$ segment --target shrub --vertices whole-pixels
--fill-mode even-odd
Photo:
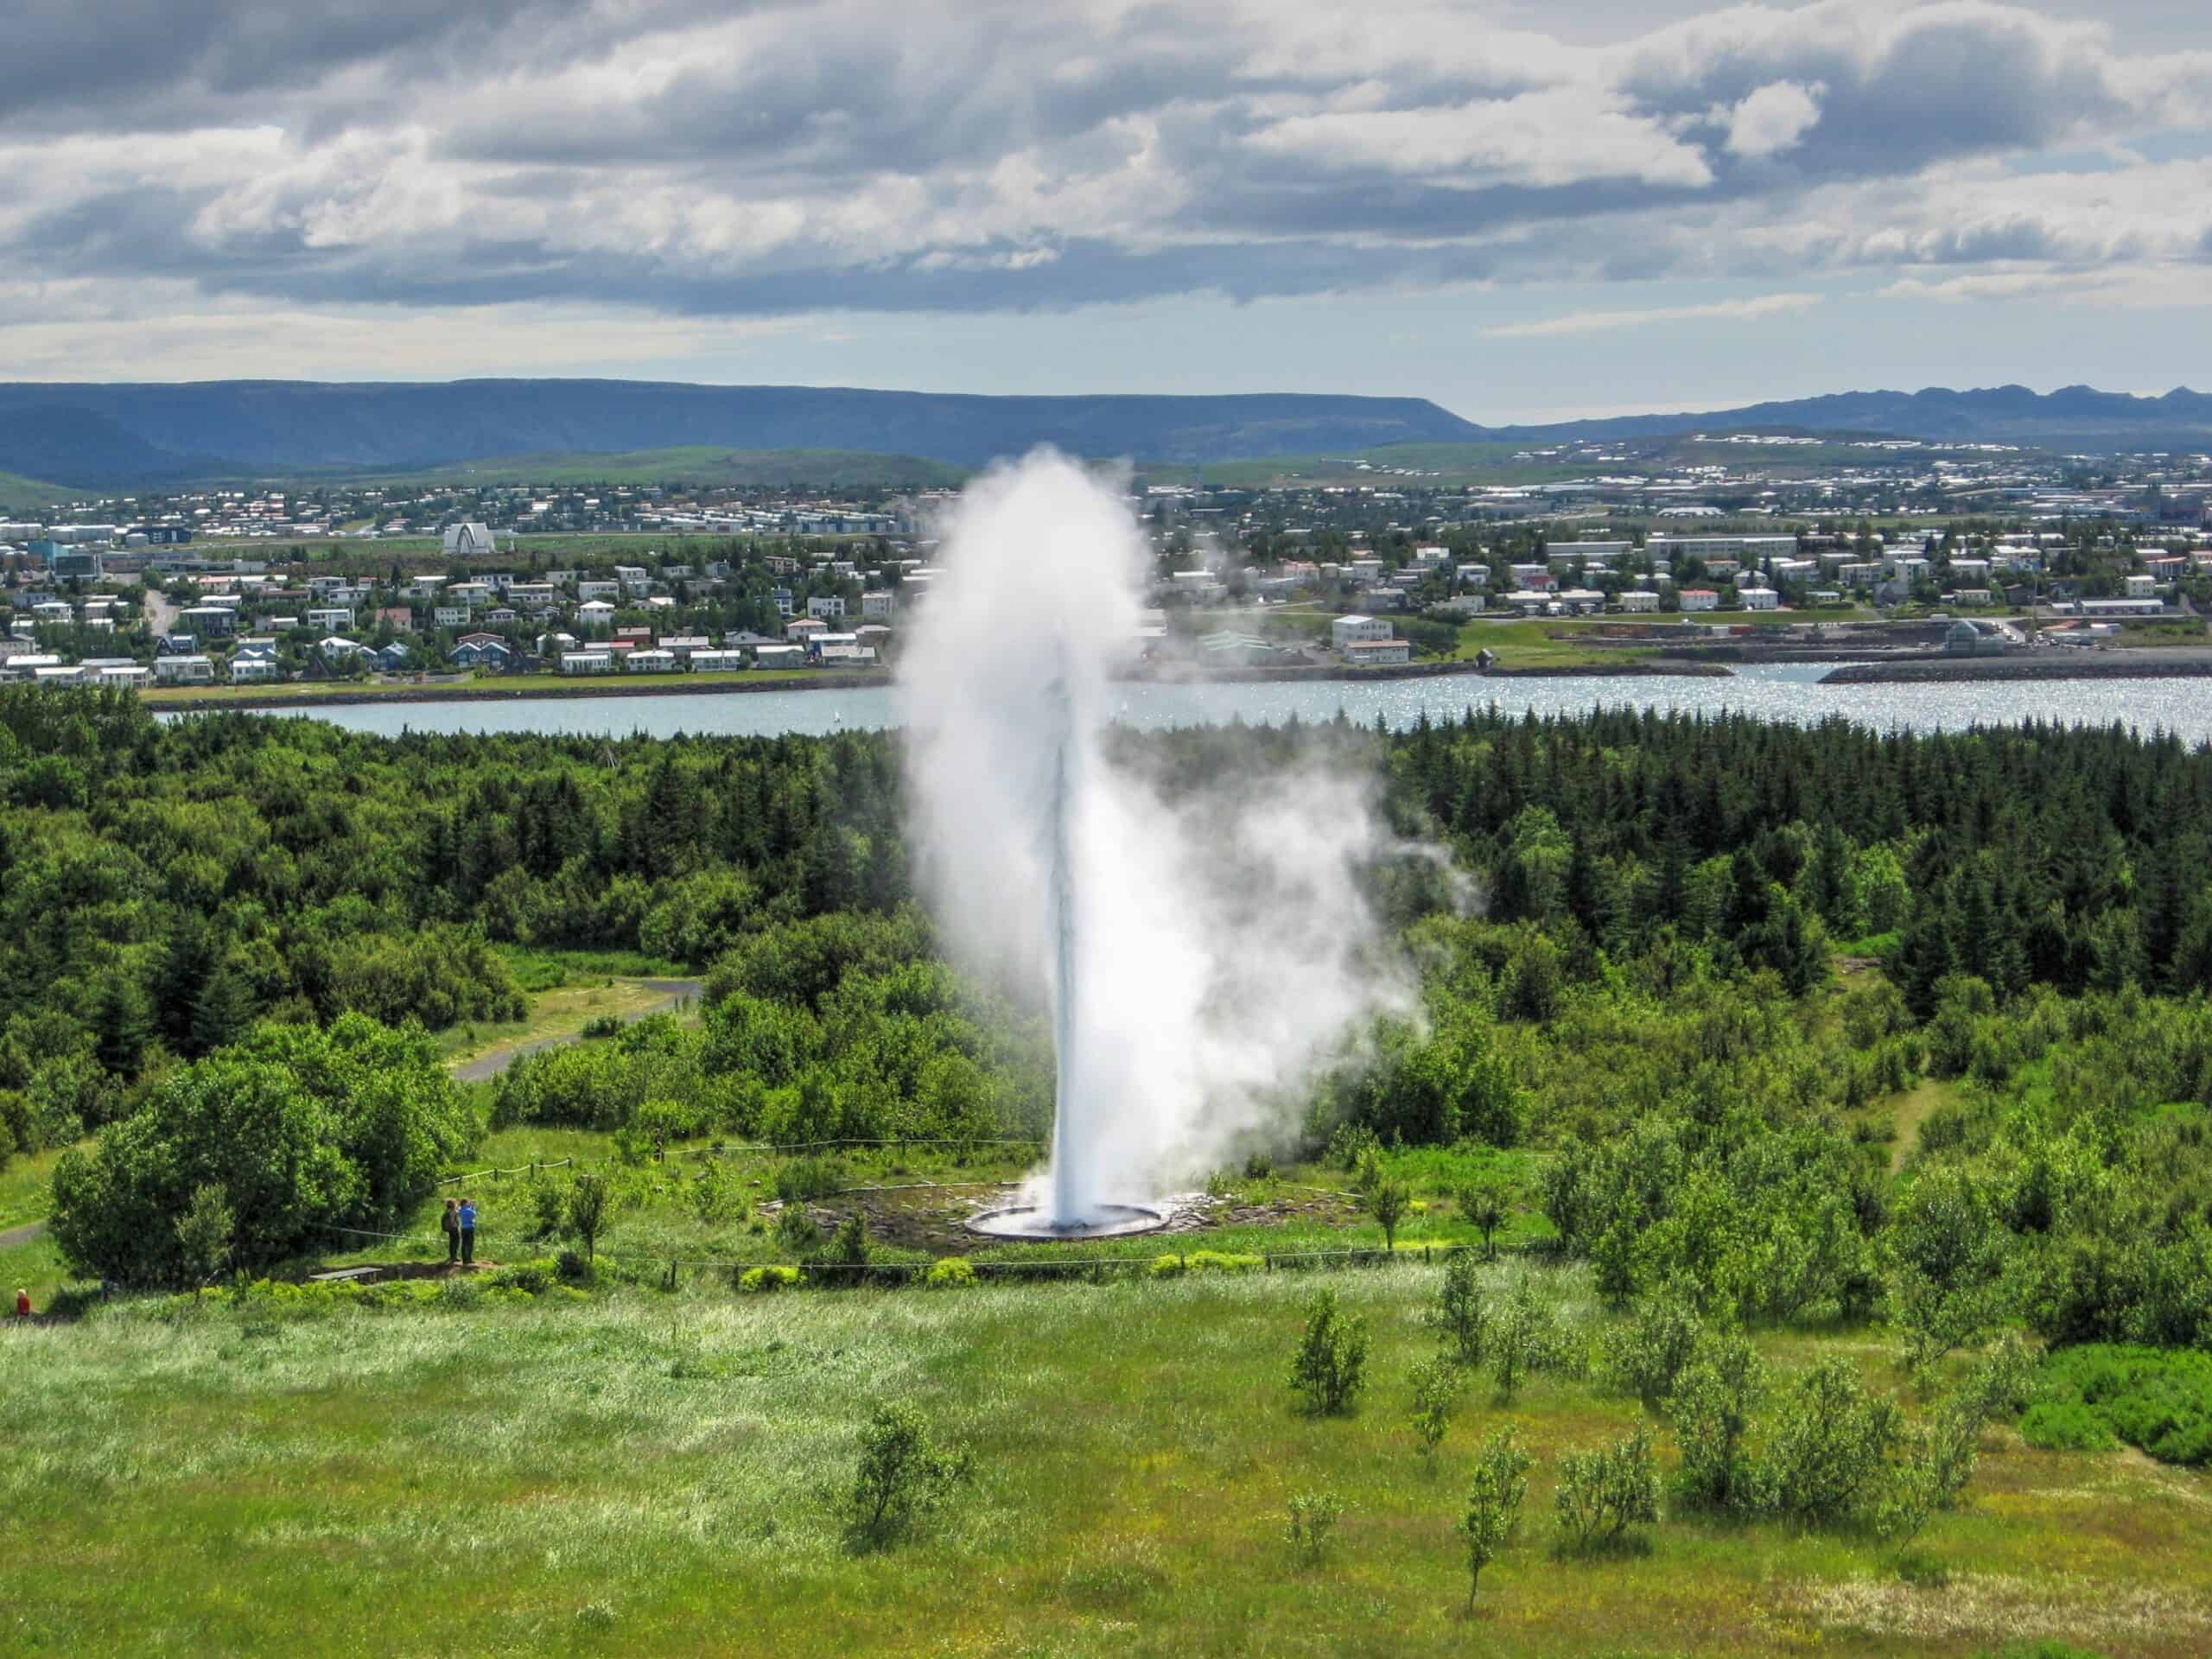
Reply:
[[[1285,1537],[1307,1567],[1318,1566],[1324,1555],[1328,1538],[1344,1513],[1343,1500],[1325,1490],[1296,1494],[1287,1500],[1287,1519]]]
[[[1182,1258],[1185,1268],[1191,1273],[1213,1272],[1234,1274],[1257,1271],[1264,1266],[1264,1257],[1259,1255],[1203,1250],[1188,1253]]]
[[[2186,1466],[2212,1465],[2212,1353],[2133,1346],[2089,1344],[2057,1351],[2044,1361],[2044,1396],[2021,1418],[2021,1432],[2032,1444],[2050,1447],[2088,1447],[2117,1440],[2135,1446],[2158,1461]]]
[[[1846,1519],[1878,1496],[1901,1427],[1901,1415],[1892,1402],[1869,1395],[1850,1362],[1836,1357],[1821,1363],[1801,1377],[1784,1399],[1769,1454],[1773,1503],[1785,1516],[1809,1524]]]
[[[1480,1574],[1503,1548],[1515,1529],[1527,1490],[1527,1472],[1532,1462],[1514,1430],[1508,1428],[1490,1435],[1479,1452],[1465,1510],[1457,1527],[1465,1550],[1469,1573],[1468,1611],[1472,1612]]]
[[[849,1285],[860,1283],[866,1277],[866,1268],[874,1255],[864,1214],[856,1211],[842,1221],[818,1259],[837,1270],[830,1275],[834,1282]]]
[[[1578,1370],[1553,1313],[1537,1300],[1531,1285],[1525,1278],[1516,1285],[1487,1326],[1483,1340],[1485,1359],[1493,1370],[1499,1400],[1511,1402],[1526,1375],[1549,1372],[1571,1373]]]
[[[2041,1402],[2029,1408],[2020,1420],[2019,1427],[2023,1438],[2031,1445],[2044,1450],[2101,1452],[2113,1449],[2120,1442],[2101,1411],[2076,1401]]]
[[[1690,1361],[1705,1329],[1694,1307],[1679,1296],[1662,1293],[1644,1301],[1630,1321],[1611,1328],[1606,1334],[1601,1356],[1602,1374],[1615,1386],[1642,1399],[1649,1406],[1656,1406],[1672,1395],[1679,1375]]]
[[[780,1265],[764,1265],[743,1270],[739,1276],[738,1288],[745,1294],[770,1294],[797,1286],[803,1277],[798,1268]]]
[[[1677,1488],[1688,1501],[1710,1508],[1745,1510],[1758,1507],[1758,1484],[1745,1448],[1746,1439],[1766,1388],[1764,1368],[1751,1344],[1739,1332],[1710,1334],[1700,1340],[1669,1394],[1664,1408],[1681,1459]]]
[[[557,1236],[563,1230],[567,1207],[566,1191],[542,1175],[531,1180],[529,1190],[529,1206],[533,1217],[531,1239],[544,1239]]]
[[[925,1288],[944,1289],[969,1287],[977,1283],[978,1276],[972,1262],[964,1257],[952,1256],[939,1259],[932,1262],[924,1276],[923,1282]]]
[[[1591,1452],[1566,1453],[1560,1459],[1554,1503],[1563,1544],[1580,1551],[1613,1544],[1621,1540],[1630,1527],[1659,1520],[1660,1483],[1649,1433],[1641,1426],[1630,1436],[1611,1446]]]
[[[912,1406],[896,1402],[880,1405],[861,1432],[860,1454],[847,1502],[849,1536],[856,1548],[886,1548],[912,1531],[944,1501],[951,1489],[973,1477],[973,1458],[966,1447],[944,1448],[937,1444],[921,1414]]]
[[[750,1210],[749,1195],[718,1158],[707,1158],[695,1179],[686,1186],[684,1196],[696,1217],[703,1224],[710,1226],[744,1221]]]
[[[822,1240],[821,1231],[804,1202],[786,1200],[778,1214],[774,1236],[779,1247],[795,1255],[804,1256],[810,1255],[819,1249]]]
[[[332,1226],[387,1229],[432,1189],[438,1175],[475,1142],[478,1124],[419,1027],[391,1032],[358,1014],[341,1015],[328,1027],[259,1026],[243,1041],[168,1074],[131,1116],[108,1126],[92,1151],[65,1154],[54,1175],[53,1236],[77,1272],[130,1285],[185,1286],[190,1275],[175,1226],[201,1187],[216,1186],[234,1216],[231,1264],[250,1272],[326,1241]]]
[[[843,1174],[835,1161],[823,1157],[807,1157],[790,1160],[779,1166],[775,1175],[775,1186],[778,1197],[786,1204],[814,1201],[835,1195],[844,1186]]]
[[[1339,1125],[1332,1134],[1325,1154],[1325,1162],[1355,1177],[1360,1171],[1364,1155],[1371,1153],[1379,1154],[1380,1142],[1372,1128],[1363,1123],[1349,1122]]]
[[[543,1260],[513,1264],[496,1269],[480,1281],[453,1281],[454,1284],[482,1283],[490,1288],[517,1291],[534,1297],[552,1287],[555,1281],[554,1264]]]
[[[1335,1291],[1325,1288],[1309,1305],[1306,1325],[1292,1364],[1290,1383],[1313,1415],[1338,1415],[1347,1412],[1363,1384],[1369,1342],[1364,1319],[1341,1312]]]
[[[196,1188],[185,1211],[175,1224],[180,1261],[195,1294],[219,1275],[231,1256],[236,1229],[235,1219],[221,1186],[211,1184]]]

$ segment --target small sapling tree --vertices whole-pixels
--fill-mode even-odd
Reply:
[[[1468,1612],[1474,1611],[1480,1573],[1503,1549],[1514,1531],[1527,1491],[1527,1473],[1532,1460],[1510,1427],[1489,1436],[1478,1455],[1465,1510],[1457,1527],[1466,1555],[1469,1574]]]
[[[595,1260],[595,1243],[606,1223],[609,1204],[609,1193],[606,1177],[579,1173],[572,1182],[567,1197],[565,1218],[568,1230],[585,1244],[587,1261]]]
[[[1324,1289],[1309,1304],[1306,1326],[1293,1361],[1290,1382],[1312,1415],[1339,1415],[1347,1412],[1363,1383],[1369,1342],[1364,1319],[1342,1312],[1333,1289]]]
[[[1460,1365],[1471,1366],[1481,1363],[1487,1319],[1478,1265],[1471,1253],[1461,1251],[1449,1255],[1437,1299],[1426,1315],[1426,1323],[1435,1331],[1448,1353]]]
[[[1508,1220],[1509,1206],[1505,1188],[1496,1180],[1483,1180],[1465,1185],[1457,1195],[1456,1203],[1463,1219],[1482,1235],[1486,1259],[1496,1260],[1495,1236]]]
[[[1408,1419],[1424,1453],[1432,1457],[1448,1432],[1461,1381],[1459,1370],[1448,1357],[1439,1355],[1415,1363],[1409,1376],[1413,1407]]]
[[[1394,1249],[1395,1233],[1410,1210],[1412,1200],[1410,1188],[1405,1181],[1394,1177],[1385,1176],[1376,1182],[1367,1193],[1367,1206],[1384,1234],[1386,1249]]]
[[[1287,1502],[1287,1520],[1285,1536],[1306,1567],[1317,1567],[1323,1558],[1329,1536],[1342,1516],[1344,1506],[1340,1497],[1325,1490],[1294,1495]]]
[[[861,1449],[848,1503],[850,1539],[858,1548],[884,1548],[909,1534],[939,1507],[954,1487],[973,1478],[973,1455],[963,1446],[947,1448],[938,1444],[920,1413],[909,1404],[893,1402],[879,1406],[861,1433]]]

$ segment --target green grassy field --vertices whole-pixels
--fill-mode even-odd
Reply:
[[[1564,1559],[1550,1549],[1552,1469],[1558,1454],[1626,1433],[1640,1408],[1589,1382],[1536,1379],[1507,1408],[1476,1382],[1433,1464],[1406,1427],[1406,1369],[1433,1345],[1417,1319],[1439,1274],[1412,1264],[1327,1275],[1373,1329],[1372,1387],[1351,1418],[1313,1421],[1294,1412],[1283,1371],[1317,1275],[1285,1274],[952,1291],[812,1291],[741,1299],[719,1285],[503,1301],[458,1293],[410,1309],[108,1311],[76,1325],[10,1331],[0,1489],[19,1541],[3,1616],[7,1650],[26,1654],[211,1651],[307,1655],[385,1653],[893,1653],[1025,1656],[1966,1654],[2001,1641],[2060,1635],[2115,1655],[2200,1655],[2212,1638],[2212,1554],[2201,1547],[2211,1484],[2119,1454],[2045,1453],[1993,1431],[1966,1505],[1928,1529],[1913,1582],[1867,1537],[1671,1516],[1615,1555]],[[976,1453],[976,1479],[921,1536],[880,1554],[849,1547],[839,1512],[864,1419],[880,1401],[906,1401]],[[1487,1572],[1472,1618],[1452,1527],[1479,1436],[1510,1422],[1539,1457],[1520,1537]],[[1300,1563],[1281,1536],[1287,1497],[1325,1489],[1346,1513],[1319,1565]],[[1879,1344],[1847,1334],[1766,1341],[1778,1366],[1842,1351],[1891,1386]],[[1582,1332],[1599,1318],[1579,1275],[1540,1275],[1541,1292]]]
[[[1593,643],[1600,631],[1648,622],[1663,628],[1681,627],[1681,618],[1624,618],[1619,616],[1563,619],[1505,620],[1495,616],[1471,619],[1462,626],[1455,657],[1470,660],[1485,647],[1496,653],[1501,668],[1551,668],[1635,664],[1663,653],[1668,643],[1664,639],[1653,645],[1608,645]],[[1870,620],[1875,613],[1855,607],[1753,616],[1741,613],[1712,613],[1698,620],[1761,628],[1778,628],[1808,622]],[[1681,644],[1689,645],[1704,642],[1689,637],[1685,628]]]
[[[647,686],[662,693],[700,692],[729,687],[801,683],[824,678],[824,670],[803,668],[579,677],[553,673],[480,677],[454,681],[451,685],[321,681],[234,686],[149,687],[138,694],[150,706],[290,705],[334,702],[466,700],[469,698],[618,695],[608,688]],[[837,670],[839,675],[884,673],[884,670]]]

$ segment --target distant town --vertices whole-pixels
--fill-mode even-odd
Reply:
[[[1141,475],[1130,484],[1130,511],[1153,545],[1153,608],[1131,650],[1131,671],[1402,670],[1422,662],[1493,661],[1513,622],[1604,619],[1612,644],[1798,624],[1833,646],[1853,627],[1908,620],[1935,625],[1918,641],[1967,655],[2113,641],[2126,629],[2181,622],[2196,634],[2212,597],[2212,462],[2201,456],[2049,457],[1993,445],[1824,441],[1753,432],[1673,441],[1663,460],[1619,444],[1568,445],[1503,457],[1510,482],[1454,481],[1357,457],[1248,486]],[[40,516],[0,523],[6,607],[0,679],[154,688],[268,687],[305,683],[445,685],[486,677],[871,673],[895,659],[899,626],[931,592],[941,493],[873,491],[842,499],[754,488],[628,484],[230,487],[48,503]],[[1838,464],[1807,465],[1808,446]]]

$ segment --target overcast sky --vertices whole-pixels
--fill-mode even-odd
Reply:
[[[998,391],[1305,390],[1425,394],[1478,421],[1699,406],[1879,385],[2085,383],[2135,391],[2212,380],[2212,5],[2202,0],[1764,5],[1186,0],[1173,4],[906,0],[755,5],[738,0],[12,0],[0,67],[0,379],[438,378],[483,374],[573,374]]]

